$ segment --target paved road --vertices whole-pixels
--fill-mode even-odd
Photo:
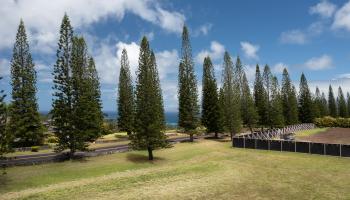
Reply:
[[[28,155],[24,155],[12,157],[10,159],[6,160],[0,160],[0,166],[12,166],[27,165],[31,165],[43,163],[59,161],[63,161],[67,159],[67,154],[63,153],[44,153],[42,154]],[[124,145],[119,145],[107,147],[98,148],[92,151],[84,152],[77,152],[75,155],[79,157],[89,157],[110,154],[120,152],[125,152],[129,150],[129,146],[126,144]],[[188,140],[190,138],[188,137],[182,137],[180,138],[168,139],[168,142],[172,143],[176,143]]]

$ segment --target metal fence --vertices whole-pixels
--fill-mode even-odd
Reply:
[[[295,152],[315,154],[326,155],[345,157],[350,157],[350,145],[344,144],[335,144],[319,143],[299,141],[277,140],[252,139],[240,137],[234,137],[232,141],[233,143],[233,147],[242,148],[256,149],[267,150],[284,151],[289,152]]]
[[[281,140],[278,138],[283,138],[283,136],[291,134],[297,131],[310,129],[315,128],[315,124],[301,124],[289,126],[281,129],[275,129],[258,132],[251,133],[233,137],[232,142],[233,147],[255,149],[280,151],[295,152],[315,154],[336,156],[345,157],[350,157],[350,145],[344,144],[337,144],[319,143],[302,141],[288,140]]]

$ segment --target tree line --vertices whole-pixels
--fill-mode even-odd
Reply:
[[[217,138],[219,133],[228,133],[232,136],[240,132],[243,127],[247,127],[251,132],[255,128],[270,128],[293,124],[313,122],[314,118],[328,115],[346,117],[350,116],[350,96],[348,92],[346,99],[339,86],[336,100],[331,86],[329,86],[328,101],[325,95],[317,87],[314,95],[310,90],[305,75],[301,75],[298,94],[289,76],[287,69],[283,70],[281,86],[276,76],[271,73],[270,66],[266,65],[262,68],[257,64],[254,84],[251,90],[242,62],[238,55],[234,63],[229,53],[225,52],[223,59],[221,84],[216,80],[214,67],[210,57],[205,57],[203,62],[202,93],[201,103],[199,103],[197,81],[192,54],[192,50],[188,28],[184,25],[182,34],[181,57],[178,69],[178,125],[184,133],[188,134],[191,142],[201,125],[205,126],[207,133],[214,133]],[[55,150],[59,152],[69,149],[69,155],[73,156],[76,151],[87,151],[88,144],[104,134],[100,82],[93,57],[88,52],[88,48],[83,36],[75,35],[68,16],[65,13],[60,28],[58,46],[56,56],[56,62],[53,69],[53,95],[51,115],[54,135],[59,139]],[[148,151],[149,159],[153,161],[153,150],[170,146],[166,140],[164,106],[156,58],[147,38],[143,37],[141,41],[136,81],[132,80],[127,52],[124,48],[122,52],[119,76],[117,104],[118,110],[117,122],[119,130],[126,131],[130,140],[130,148]],[[36,96],[36,73],[31,55],[23,21],[21,20],[18,29],[11,62],[11,71],[12,101],[8,106],[4,102],[4,92],[0,90],[0,155],[9,151],[10,147],[39,145],[43,143],[44,136]]]

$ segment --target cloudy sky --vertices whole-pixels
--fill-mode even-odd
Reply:
[[[141,0],[30,0],[2,0],[0,10],[0,75],[5,77],[0,84],[8,95],[6,100],[10,101],[10,87],[9,82],[11,54],[20,17],[24,20],[28,35],[32,54],[35,62],[38,75],[38,99],[40,110],[46,111],[51,109],[52,78],[51,74],[55,60],[60,22],[65,12],[69,15],[75,33],[84,36],[87,41],[90,53],[95,59],[102,85],[103,110],[108,111],[116,111],[116,93],[122,48],[127,48],[132,74],[135,79],[140,39],[144,34],[148,37],[155,52],[159,69],[166,111],[177,111],[177,74],[181,41],[181,30],[184,23],[189,26],[199,88],[201,83],[203,57],[210,55],[214,63],[218,81],[221,82],[221,70],[224,50],[228,50],[233,57],[241,56],[249,81],[253,81],[256,64],[263,65],[268,64],[279,77],[283,68],[287,66],[293,80],[297,84],[301,73],[304,72],[313,91],[317,84],[325,93],[330,82],[335,87],[342,86],[345,91],[350,91],[350,1],[314,0],[306,1],[284,0],[273,0],[261,1],[257,0],[217,1],[203,0],[199,1]]]

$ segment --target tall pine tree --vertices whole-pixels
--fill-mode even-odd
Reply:
[[[230,56],[228,52],[225,52],[224,56],[223,71],[223,82],[222,84],[223,96],[224,114],[224,124],[225,130],[229,132],[232,139],[232,136],[240,131],[241,127],[240,100],[239,89],[239,85],[237,77],[234,73],[234,67]]]
[[[328,102],[328,109],[329,115],[333,117],[337,117],[338,116],[337,113],[337,107],[333,91],[331,84],[329,87]]]
[[[263,79],[263,85],[265,89],[266,93],[265,92],[266,106],[266,113],[267,111],[266,118],[266,125],[267,125],[271,128],[272,128],[271,113],[271,91],[272,79],[273,77],[269,66],[267,65],[265,65],[262,77]]]
[[[321,117],[327,116],[329,114],[328,107],[328,103],[325,95],[322,91],[321,100],[322,104],[321,111]]]
[[[295,89],[291,82],[288,72],[286,68],[284,68],[282,76],[282,86],[281,91],[282,99],[283,113],[285,121],[285,124],[290,125],[299,123],[298,122],[298,107]]]
[[[121,65],[119,78],[118,97],[118,128],[123,131],[126,131],[129,136],[133,130],[135,106],[134,105],[134,95],[131,75],[130,70],[129,62],[127,54],[127,50],[123,49],[121,59]]]
[[[179,66],[179,80],[178,84],[179,92],[178,90],[179,108],[179,118],[178,123],[180,127],[184,129],[185,133],[190,134],[190,141],[193,141],[193,136],[199,124],[199,108],[198,101],[197,82],[196,77],[194,71],[194,64],[192,56],[192,51],[190,43],[188,30],[186,26],[183,27],[182,39],[181,60]]]
[[[271,123],[272,127],[283,127],[284,125],[284,121],[282,99],[280,92],[279,86],[278,82],[277,77],[274,76],[271,81],[271,103],[270,108],[271,106]]]
[[[339,117],[345,118],[348,117],[347,108],[346,101],[342,90],[340,86],[338,89],[338,111]]]
[[[322,110],[322,97],[320,91],[318,87],[316,87],[315,95],[314,100],[314,114],[315,118],[318,118],[322,116],[321,112]]]
[[[262,127],[267,124],[267,99],[265,98],[266,94],[265,87],[264,89],[262,74],[261,76],[259,65],[257,65],[256,68],[255,80],[254,85],[254,94],[255,106],[256,106],[259,117],[259,123],[261,126]]]
[[[149,160],[153,160],[153,150],[167,146],[166,137],[164,133],[165,124],[163,103],[162,98],[157,67],[153,53],[151,52],[147,38],[143,37],[140,47],[139,63],[136,86],[136,100],[135,131],[130,136],[131,142],[130,144],[133,149],[148,149]]]
[[[244,72],[243,74],[242,85],[242,92],[241,90],[242,95],[241,102],[242,100],[241,105],[243,108],[241,109],[242,113],[242,115],[243,123],[247,125],[247,126],[251,131],[252,132],[258,120],[258,114],[255,107],[254,100],[250,91],[249,84],[246,76]]]
[[[0,160],[2,159],[4,154],[10,151],[10,142],[11,142],[9,133],[10,132],[6,131],[7,119],[7,107],[4,101],[4,98],[7,96],[4,94],[4,90],[0,90]],[[3,77],[0,77],[0,81],[2,78]]]
[[[43,131],[38,110],[38,106],[36,96],[36,74],[30,51],[25,29],[23,21],[21,19],[16,37],[16,41],[13,50],[13,56],[11,62],[11,71],[12,99],[10,113],[10,118],[8,130],[15,137],[15,146],[29,146],[41,144],[43,139]]]
[[[202,92],[202,123],[206,128],[208,133],[215,133],[215,137],[217,138],[220,130],[220,113],[218,97],[217,86],[214,73],[214,68],[209,56],[204,59],[203,69]]]
[[[298,100],[299,106],[298,105],[299,111],[299,118],[300,122],[305,123],[312,123],[314,118],[313,108],[313,104],[310,91],[308,85],[305,75],[302,73],[300,81],[299,90],[299,102]]]

